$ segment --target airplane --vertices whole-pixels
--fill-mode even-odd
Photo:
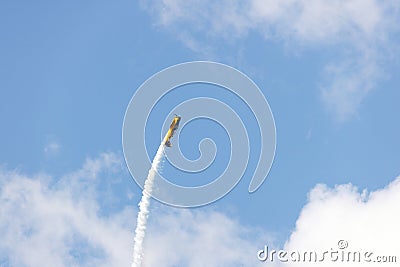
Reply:
[[[175,117],[173,119],[169,129],[166,136],[165,141],[166,139],[165,144],[167,147],[171,147],[172,146],[170,140],[173,136],[176,130],[178,129],[181,118],[181,117],[175,114]]]

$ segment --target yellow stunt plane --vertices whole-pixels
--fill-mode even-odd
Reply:
[[[170,140],[173,136],[176,130],[178,129],[181,118],[180,116],[175,115],[175,116],[171,124],[166,136],[165,140],[165,144],[167,147],[171,147],[172,146]]]

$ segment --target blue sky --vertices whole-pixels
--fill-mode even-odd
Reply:
[[[249,260],[257,262],[256,253],[265,243],[273,243],[278,247],[301,247],[303,243],[295,241],[307,239],[302,224],[313,218],[322,218],[318,210],[304,217],[316,205],[326,199],[334,201],[341,196],[357,196],[374,207],[365,214],[372,216],[375,208],[383,212],[380,216],[399,223],[399,217],[392,217],[396,201],[389,197],[384,206],[379,206],[372,196],[364,198],[360,193],[364,190],[398,194],[398,179],[400,162],[399,85],[399,1],[339,1],[327,4],[322,1],[241,1],[162,1],[20,1],[5,1],[0,3],[0,119],[3,126],[0,141],[1,201],[0,234],[9,237],[0,247],[0,266],[41,266],[45,263],[61,266],[100,264],[118,266],[129,263],[137,210],[141,192],[129,174],[122,156],[121,133],[125,110],[136,89],[150,76],[171,65],[194,60],[210,60],[230,65],[248,75],[262,90],[273,112],[277,133],[277,146],[274,164],[264,184],[253,195],[246,192],[252,175],[246,174],[236,188],[224,198],[205,207],[186,210],[172,208],[153,201],[147,234],[146,253],[148,266],[156,266],[161,256],[170,257],[164,266],[200,266],[189,254],[199,248],[190,245],[200,240],[204,242],[200,255],[210,259],[208,266],[240,266]],[[182,147],[189,157],[195,157],[198,140],[212,135],[225,148],[225,137],[218,126],[199,120],[182,132]],[[187,97],[212,95],[228,102],[229,95],[196,85],[191,93],[166,97],[161,104],[159,115],[151,117],[156,129],[172,107]],[[25,252],[35,241],[44,244],[42,260],[32,260],[33,251]],[[159,131],[150,131],[146,136],[155,138],[146,145],[155,152],[160,136]],[[54,208],[39,209],[52,200],[61,209],[70,207],[71,211],[58,215]],[[347,204],[326,205],[332,209],[331,214],[341,214],[342,207],[355,208],[350,200]],[[227,241],[219,243],[212,239],[203,239],[207,232],[224,235]],[[212,249],[229,249],[238,257],[222,257]],[[365,229],[381,229],[383,237],[387,231],[379,220],[374,224],[365,225]],[[174,238],[174,231],[186,234],[176,241],[176,250],[166,245]],[[223,155],[210,175],[219,172],[225,163]],[[189,229],[194,222],[204,226],[205,232]],[[87,234],[92,224],[98,224],[98,234]],[[53,239],[43,232],[61,228]],[[53,251],[44,253],[46,245],[58,244]],[[55,218],[74,221],[73,228]],[[359,236],[351,236],[354,244],[364,240]],[[354,193],[353,187],[334,187],[349,183],[358,188]],[[23,203],[29,207],[29,216],[24,216]],[[385,242],[400,247],[388,237]],[[236,242],[236,247],[226,246],[227,242]],[[221,223],[231,226],[220,230]],[[117,235],[110,234],[109,229],[113,229]],[[359,228],[366,222],[360,219]],[[378,244],[375,249],[387,248]],[[19,195],[26,193],[25,201]],[[195,127],[208,130],[199,132]],[[315,186],[324,183],[326,188]],[[336,232],[347,233],[342,228]]]

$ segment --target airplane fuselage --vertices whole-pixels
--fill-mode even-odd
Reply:
[[[177,129],[178,129],[181,118],[181,117],[176,115],[173,120],[167,133],[165,140],[165,144],[167,147],[171,147],[172,146],[170,141],[174,134]]]

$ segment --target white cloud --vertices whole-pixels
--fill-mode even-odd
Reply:
[[[186,266],[190,267],[213,266],[257,266],[261,264],[256,257],[258,249],[267,241],[272,239],[266,237],[264,230],[245,226],[231,218],[219,212],[213,211],[207,208],[203,208],[203,210],[196,210],[174,209],[163,207],[167,212],[160,211],[156,214],[153,214],[152,222],[148,230],[145,243],[145,253],[144,257],[146,266]]]
[[[316,251],[322,251],[340,250],[337,244],[340,239],[348,242],[348,247],[343,251],[352,252],[373,252],[370,259],[374,260],[376,256],[397,256],[397,262],[400,262],[400,247],[399,243],[400,235],[398,228],[400,224],[400,215],[398,211],[398,206],[400,202],[400,176],[385,188],[369,193],[365,190],[361,193],[352,184],[339,185],[334,188],[329,188],[325,185],[319,184],[309,193],[309,202],[303,209],[297,221],[295,230],[291,235],[285,246],[285,250]],[[382,266],[382,263],[363,262],[344,266]],[[338,266],[340,263],[327,260],[321,266]],[[309,262],[304,264],[293,264],[293,266],[309,266]]]
[[[134,203],[115,211],[103,210],[108,205],[104,201],[105,193],[102,188],[105,183],[111,183],[121,172],[122,162],[120,157],[113,153],[102,153],[95,159],[87,159],[81,168],[58,179],[46,174],[27,176],[16,171],[0,170],[0,266],[50,266],[54,267],[75,266],[129,266],[132,261],[134,229],[137,213]],[[261,230],[243,226],[237,221],[221,213],[205,208],[197,211],[173,208],[152,202],[154,206],[149,222],[150,223],[145,240],[145,258],[146,266],[231,266],[245,266],[250,263],[254,267],[258,262],[256,256],[257,250],[266,239]],[[120,191],[113,191],[115,197],[123,198]]]
[[[400,215],[397,211],[400,200],[400,176],[385,188],[370,193],[366,190],[359,192],[357,188],[350,184],[338,185],[332,189],[322,184],[317,185],[309,194],[309,201],[303,208],[297,221],[295,229],[286,242],[283,249],[289,252],[296,251],[303,253],[307,251],[316,251],[320,257],[324,251],[340,251],[337,244],[340,239],[348,242],[347,252],[373,252],[369,259],[374,260],[376,256],[397,256],[397,263],[400,259],[398,240],[400,236],[398,229],[400,222]],[[258,260],[257,253],[265,244],[271,249],[279,251],[280,247],[276,246],[275,241],[269,234],[266,229],[256,229],[252,226],[247,227],[224,214],[207,209],[201,210],[194,210],[174,209],[162,206],[162,210],[158,209],[152,213],[145,243],[145,266],[188,266],[192,267],[207,266],[310,266],[310,263],[287,262],[281,263],[275,254],[275,260],[263,262]],[[381,264],[370,262],[353,263],[349,264],[330,261],[330,256],[317,266],[381,266]]]
[[[133,236],[137,209],[130,205],[124,206],[116,211],[104,211],[103,191],[99,186],[111,181],[120,174],[122,162],[118,155],[111,153],[104,153],[94,159],[87,159],[82,168],[64,176],[57,180],[46,174],[28,176],[15,171],[0,170],[0,265],[13,266],[129,266],[133,250]],[[325,185],[318,185],[309,193],[309,200],[303,209],[296,223],[296,227],[284,246],[285,250],[328,250],[335,247],[339,239],[348,241],[350,250],[368,250],[380,255],[396,255],[400,259],[399,233],[400,217],[397,206],[400,201],[400,177],[385,188],[369,193],[365,191],[360,193],[353,185],[339,185],[334,188],[329,188]],[[245,225],[225,214],[215,211],[208,207],[193,210],[171,208],[154,202],[145,239],[145,266],[190,266],[277,266],[267,262],[258,262],[257,253],[266,243],[272,249],[277,249],[267,229],[260,229]],[[121,198],[121,191],[112,193]],[[328,262],[324,262],[322,266],[330,266]],[[367,266],[375,266],[371,262]]]
[[[128,207],[117,213],[106,216],[99,215],[99,204],[96,200],[99,193],[96,189],[101,175],[118,166],[119,162],[118,157],[113,154],[102,154],[98,159],[88,159],[83,168],[76,172],[65,176],[55,183],[51,176],[41,174],[33,177],[29,177],[14,171],[0,171],[0,189],[0,234],[1,238],[0,247],[0,262],[8,262],[10,266],[125,266],[129,264],[132,244],[131,231],[134,221],[134,210]]]
[[[143,1],[143,6],[155,17],[158,26],[171,31],[190,48],[197,52],[201,52],[204,46],[204,53],[209,53],[211,45],[220,46],[222,38],[225,43],[240,38],[244,38],[249,32],[254,31],[261,33],[268,40],[281,41],[293,50],[299,46],[308,49],[323,48],[336,51],[337,56],[334,62],[327,62],[327,71],[321,74],[325,76],[332,74],[331,79],[325,79],[325,83],[321,88],[322,98],[328,109],[336,115],[339,120],[345,120],[355,115],[356,111],[368,92],[374,88],[384,67],[380,61],[387,56],[388,51],[395,45],[391,39],[394,32],[398,32],[400,1],[356,0],[341,0],[335,1],[313,0],[287,0],[277,1],[269,0],[233,1],[166,0],[162,1]]]

